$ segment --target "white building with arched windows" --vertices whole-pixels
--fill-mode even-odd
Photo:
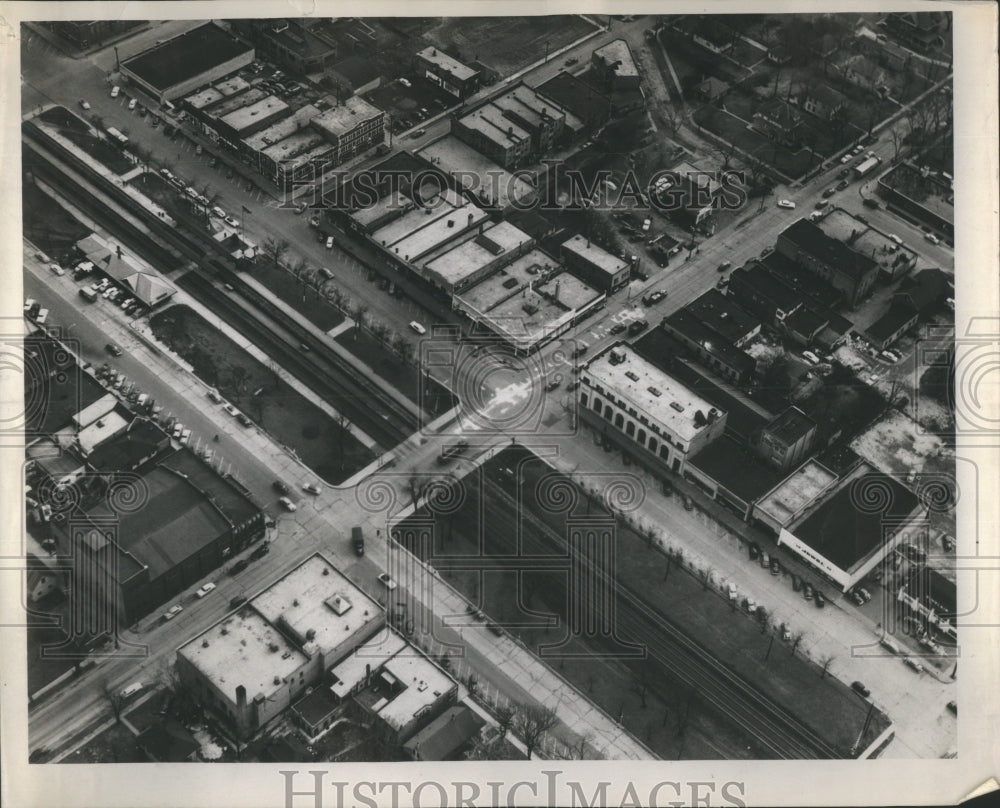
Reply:
[[[684,473],[688,458],[725,433],[726,414],[639,355],[627,344],[619,342],[597,355],[580,371],[579,412],[584,421],[606,434],[608,438],[628,449],[641,462],[652,460],[675,473]]]

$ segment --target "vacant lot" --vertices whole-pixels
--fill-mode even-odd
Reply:
[[[123,724],[113,724],[76,751],[63,759],[62,763],[142,763],[149,762],[144,752],[137,746],[135,737]]]
[[[197,375],[250,417],[277,440],[295,451],[299,458],[330,484],[338,484],[374,459],[374,454],[329,416],[262,364],[186,306],[172,306],[149,319],[155,336],[193,366]]]
[[[318,328],[327,332],[344,322],[344,315],[328,300],[313,287],[308,287],[284,267],[274,265],[273,261],[257,261],[254,278],[266,287],[280,299],[303,315]]]
[[[423,34],[425,41],[453,54],[463,62],[479,61],[507,76],[544,57],[546,49],[552,53],[596,29],[593,25],[581,17],[575,16],[487,17],[438,18],[432,27]]]

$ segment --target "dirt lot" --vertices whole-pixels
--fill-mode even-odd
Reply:
[[[374,454],[324,412],[300,395],[296,390],[185,306],[177,305],[158,313],[149,320],[155,336],[193,366],[196,374],[207,384],[211,385],[276,439],[296,452],[299,458],[330,484],[338,484],[374,459]],[[265,391],[259,395],[253,395],[260,387]]]

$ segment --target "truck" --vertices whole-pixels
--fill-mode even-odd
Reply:
[[[352,527],[352,542],[353,548],[357,556],[364,556],[365,544],[362,528],[359,526]]]
[[[91,287],[86,288],[81,288],[79,291],[79,295],[87,301],[92,303],[95,302],[98,296],[96,291]]]
[[[880,163],[880,159],[876,156],[874,156],[866,159],[856,166],[854,168],[854,173],[856,177],[862,177],[866,175]]]

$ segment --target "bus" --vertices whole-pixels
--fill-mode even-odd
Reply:
[[[129,141],[128,137],[114,127],[107,127],[105,131],[110,140],[124,150],[128,145]]]

